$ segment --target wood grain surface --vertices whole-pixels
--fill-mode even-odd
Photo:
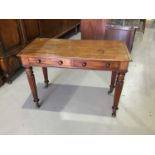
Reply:
[[[18,55],[18,56],[23,57],[40,57],[45,58],[43,57],[54,58],[67,58],[91,60],[118,61],[131,61],[131,59],[128,50],[126,46],[123,42],[119,41],[115,41],[91,40],[77,40],[57,39],[41,38],[37,38],[31,43],[22,50]]]

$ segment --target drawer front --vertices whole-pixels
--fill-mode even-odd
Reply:
[[[112,70],[119,69],[119,62],[104,62],[100,61],[86,60],[73,60],[61,58],[28,58],[29,62],[30,65],[43,66],[59,67],[72,68],[90,69],[103,70]]]
[[[29,63],[33,65],[41,66],[48,65],[46,66],[61,67],[70,67],[71,65],[71,61],[67,59],[55,58],[29,58]]]
[[[95,61],[85,60],[87,61],[83,60],[73,60],[73,61],[72,63],[75,68],[90,69],[105,70],[114,70],[119,68],[119,63],[117,62],[109,62]]]

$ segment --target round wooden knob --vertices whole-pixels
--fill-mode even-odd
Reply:
[[[59,60],[61,61],[58,61],[58,64],[61,65],[63,64],[63,61]]]
[[[107,63],[106,66],[106,68],[109,68],[111,64],[109,63]]]
[[[84,67],[88,64],[85,62],[83,62],[82,65]]]
[[[39,59],[38,58],[37,63],[41,63],[41,60]]]

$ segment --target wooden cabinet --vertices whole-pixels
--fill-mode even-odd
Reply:
[[[57,38],[61,36],[67,32],[71,30],[79,25],[80,21],[79,19],[52,19],[54,20],[47,19],[43,19],[41,20],[40,21],[40,36],[43,37],[51,37],[49,38],[53,37]]]
[[[23,21],[23,25],[25,32],[26,41],[28,42],[32,41],[32,40],[40,35],[39,26],[39,21],[36,19],[23,19],[25,20],[21,20]]]
[[[16,57],[16,54],[23,48],[24,44],[24,40],[22,31],[21,26],[21,21],[19,20],[9,19],[11,20],[0,20],[0,63],[1,69],[3,73],[3,76],[8,80],[6,81],[10,82],[10,78],[21,65],[20,66],[20,62],[19,58]]]
[[[80,20],[76,19],[77,20],[65,19],[48,19],[44,20],[36,19],[17,19],[19,20],[13,19],[0,19],[0,86],[3,80],[10,82],[11,82],[11,78],[21,66],[21,63],[18,57],[16,56],[19,51],[24,48],[27,44],[37,37],[59,37],[76,27],[80,22]]]
[[[7,52],[14,49],[19,48],[21,45],[22,47],[23,39],[23,38],[20,26],[20,22],[18,20],[14,20],[13,19],[9,20],[0,20],[0,37],[2,49],[5,50],[5,54],[9,54]]]
[[[126,43],[127,46],[130,52],[131,52],[133,44],[136,28],[133,26],[131,26],[111,25],[107,23],[111,20],[103,19],[84,19],[82,20],[81,21],[81,28],[80,26],[81,32],[81,38],[84,39],[94,39],[115,40],[120,40]]]
[[[60,33],[61,31],[62,33],[62,20],[55,19],[51,20],[49,19],[43,20],[45,19],[41,20],[40,21],[40,33],[41,37],[53,37]]]
[[[34,20],[28,19],[23,20],[9,19],[5,20],[4,18],[4,20],[0,20],[0,64],[2,72],[2,74],[8,82],[11,82],[11,78],[14,74],[21,66],[20,60],[19,59],[16,55],[19,51],[27,45],[27,43],[28,43],[36,37],[39,36],[39,25],[37,20],[33,19]]]
[[[105,30],[105,34],[104,38],[107,40],[120,40],[126,43],[127,46],[129,51],[131,52],[133,45],[134,38],[136,29],[134,27],[126,26],[113,26],[107,25],[109,26],[106,26]]]
[[[105,28],[107,21],[106,19],[82,19],[80,24],[81,36],[82,39],[104,39],[105,33]]]
[[[0,86],[3,85],[4,82],[3,79],[2,71],[0,69]]]

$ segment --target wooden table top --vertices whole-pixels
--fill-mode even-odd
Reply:
[[[130,55],[126,46],[124,42],[119,41],[93,40],[79,40],[59,39],[39,38],[38,38],[33,41],[21,51],[18,55],[18,56],[23,57],[39,57],[58,58],[62,58],[60,57],[67,58],[73,58],[78,59],[76,58],[89,60],[114,61],[131,61]]]

